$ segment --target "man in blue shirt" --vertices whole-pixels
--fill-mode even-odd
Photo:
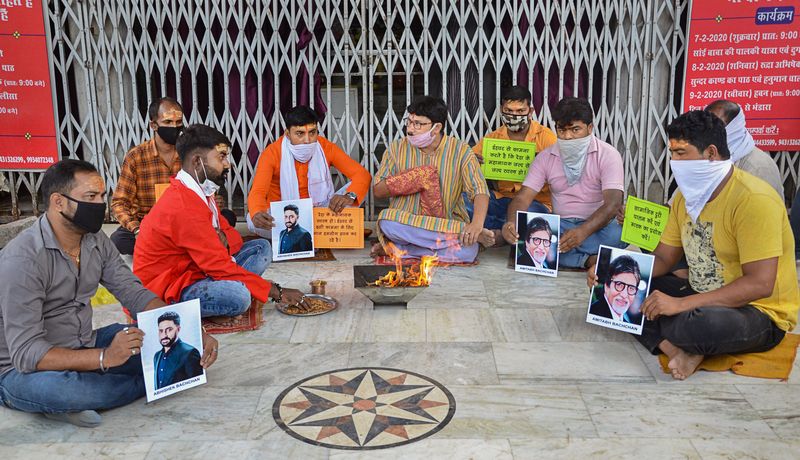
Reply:
[[[311,251],[313,248],[312,238],[309,232],[300,226],[298,221],[299,215],[299,209],[295,204],[290,204],[284,207],[284,218],[286,229],[282,230],[280,234],[279,254],[284,254]]]
[[[204,369],[200,366],[200,352],[192,346],[181,341],[178,335],[180,331],[180,316],[175,312],[170,311],[159,316],[158,321],[159,340],[163,348],[154,355],[155,379],[155,386],[157,390],[202,374]]]

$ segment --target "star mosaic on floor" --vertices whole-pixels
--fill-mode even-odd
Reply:
[[[384,368],[352,368],[323,373],[299,382],[280,393],[273,406],[273,415],[277,424],[291,436],[308,443],[331,448],[361,450],[388,448],[413,442],[429,436],[442,429],[452,418],[455,411],[455,401],[451,393],[439,383],[427,377],[403,370]]]

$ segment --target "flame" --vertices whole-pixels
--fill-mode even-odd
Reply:
[[[420,261],[407,267],[403,267],[402,262],[402,258],[407,252],[400,249],[390,242],[386,245],[386,253],[391,257],[395,264],[395,270],[388,273],[374,282],[373,285],[384,287],[414,287],[429,286],[438,260],[438,255],[427,256],[423,256]]]

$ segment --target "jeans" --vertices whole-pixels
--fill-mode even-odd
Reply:
[[[486,218],[484,224],[484,228],[491,229],[501,229],[506,221],[507,213],[511,198],[504,197],[500,198],[496,198],[494,193],[490,190],[489,194],[490,198]],[[528,212],[545,213],[550,213],[550,210],[543,203],[534,200],[528,209]],[[472,220],[474,211],[474,203],[469,200],[467,193],[462,193],[468,215]]]
[[[0,377],[0,402],[10,408],[26,412],[39,413],[60,413],[110,409],[128,404],[146,395],[140,356],[135,354],[122,365],[109,369],[107,373],[96,371],[39,371],[25,374],[13,369]],[[96,348],[109,347],[116,333],[125,328],[124,324],[114,324],[96,330]]]
[[[110,238],[118,250],[122,255],[132,255],[135,247],[136,237],[132,232],[121,226],[111,234]]]
[[[181,292],[181,301],[200,299],[202,317],[217,316],[235,316],[243,314],[251,305],[251,294],[245,284],[239,281],[227,280],[217,280],[207,277],[188,286]],[[234,255],[237,264],[260,277],[272,261],[272,251],[271,244],[266,239],[258,239],[246,242],[238,253]]]
[[[771,349],[781,342],[785,334],[768,316],[751,305],[737,308],[706,306],[672,316],[663,316],[654,321],[644,320],[642,335],[636,337],[652,354],[659,354],[659,344],[665,339],[687,353],[706,356],[722,354],[764,352]],[[688,280],[669,275],[653,279],[650,291],[657,290],[674,297],[685,297],[696,293],[690,286]]]
[[[589,256],[597,254],[599,246],[603,245],[618,248],[625,248],[629,245],[621,241],[622,227],[617,223],[616,219],[612,219],[608,224],[591,235],[587,238],[577,247],[565,253],[559,255],[559,266],[569,268],[585,268],[585,264]],[[584,223],[584,219],[572,218],[560,218],[561,234],[571,229],[578,227]]]

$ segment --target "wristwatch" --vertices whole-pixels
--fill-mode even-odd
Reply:
[[[354,203],[357,202],[358,199],[357,194],[351,191],[346,193],[345,196],[351,199]]]
[[[273,302],[279,303],[282,297],[282,293],[283,293],[281,285],[273,282],[272,285],[276,287],[278,291],[278,295],[277,297],[273,297],[270,299],[274,301]]]

